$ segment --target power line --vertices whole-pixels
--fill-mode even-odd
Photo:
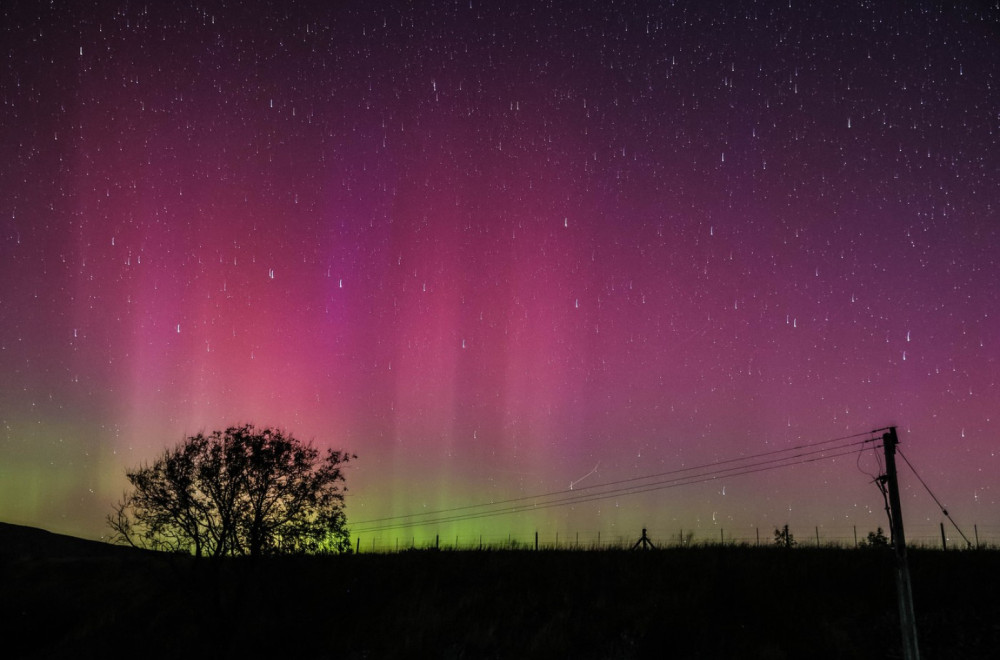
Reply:
[[[771,451],[689,467],[676,469],[670,471],[598,484],[594,484],[573,490],[574,493],[605,488],[622,484],[644,481],[733,463],[749,461],[758,458],[791,452],[801,449],[811,448],[873,434],[883,429],[839,437],[812,443],[808,443]],[[421,512],[363,520],[354,524],[359,526],[426,516],[431,516],[460,511],[499,506],[532,500],[532,501],[566,494],[565,489],[534,495],[523,496],[490,502],[446,508],[427,512]],[[873,437],[865,442],[874,441]]]
[[[383,525],[362,529],[355,529],[356,533],[366,533],[412,527],[473,520],[535,511],[564,506],[582,504],[601,500],[638,494],[715,480],[721,477],[734,477],[833,458],[850,455],[865,450],[855,448],[843,452],[829,455],[809,458],[793,462],[759,466],[754,469],[749,469],[733,468],[715,473],[688,477],[610,491],[603,493],[595,493],[555,500],[534,505],[521,505],[507,509],[450,515],[438,518]],[[730,474],[721,474],[721,472],[733,472]]]
[[[903,453],[897,449],[897,451],[909,467],[918,480],[924,487],[941,510],[943,514],[952,524],[966,542],[968,547],[972,548],[972,544],[955,522],[945,507],[941,503],[917,472],[913,466]]]
[[[356,533],[367,533],[395,529],[471,520],[587,503],[601,500],[638,494],[710,481],[725,477],[734,477],[854,454],[865,450],[863,446],[873,439],[838,446],[812,450],[762,461],[657,481],[650,483],[629,485],[597,492],[568,495],[563,491],[533,498],[525,497],[495,503],[453,508],[383,520],[384,524],[375,524],[361,529],[355,528]],[[593,488],[606,488],[610,486],[700,469],[705,470],[713,465],[707,465],[661,474],[598,485]],[[490,510],[469,512],[470,508],[494,507]],[[404,520],[418,515],[429,516],[420,520]],[[541,502],[537,500],[554,496],[562,497]],[[783,452],[766,452],[757,456],[765,456]],[[536,499],[531,505],[522,503],[529,499]],[[512,504],[509,508],[495,508],[506,504]],[[741,459],[732,459],[723,463],[731,463]],[[393,523],[388,520],[400,520]]]
[[[854,449],[837,454],[807,459],[795,462],[761,467],[757,469],[750,469],[726,475],[710,474],[700,478],[689,477],[685,479],[651,484],[643,487],[635,487],[620,492],[616,491],[598,494],[592,494],[576,499],[557,500],[533,506],[524,506],[515,509],[484,512],[476,514],[467,514],[437,519],[359,530],[365,532],[381,531],[392,529],[463,521],[542,510],[546,509],[588,503],[608,499],[633,495],[716,480],[721,476],[733,477],[832,458],[849,455],[864,450]]]

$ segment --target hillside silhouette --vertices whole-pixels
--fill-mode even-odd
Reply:
[[[0,557],[6,560],[68,559],[119,558],[147,556],[147,552],[128,547],[112,545],[104,542],[84,539],[68,535],[60,534],[33,527],[0,522]]]
[[[892,553],[871,550],[721,546],[648,550],[552,550],[410,551],[399,553],[216,559],[137,551],[19,526],[0,524],[1,628],[4,658],[115,657],[141,652],[144,657],[175,658],[191,653],[219,657],[361,657],[692,658],[899,658]],[[1000,554],[994,550],[949,552],[915,549],[911,556],[921,652],[933,658],[990,658],[1000,645],[1000,597],[991,586],[1000,575]]]

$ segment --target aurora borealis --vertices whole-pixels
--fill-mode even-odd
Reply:
[[[1000,12],[995,2],[943,9],[936,4],[753,2],[719,3],[461,2],[216,2],[5,2],[0,8],[3,65],[0,69],[0,274],[0,519],[96,538],[126,484],[123,472],[192,434],[248,421],[359,455],[347,477],[349,522],[471,504],[644,475],[897,425],[903,449],[958,522],[998,541],[1000,297]],[[869,454],[808,466],[414,534],[505,534],[541,529],[569,533],[696,530],[707,537],[788,523],[833,536],[886,524]],[[934,537],[941,514],[911,474],[901,469],[909,538]]]

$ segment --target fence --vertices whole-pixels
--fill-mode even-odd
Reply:
[[[630,533],[591,531],[566,533],[539,531],[525,533],[457,535],[424,532],[420,533],[398,534],[383,532],[353,534],[355,552],[365,553],[391,553],[417,549],[466,550],[602,550],[629,549],[636,545],[644,530],[655,548],[674,548],[730,545],[734,546],[763,547],[781,544],[775,539],[779,529],[757,527],[729,531],[720,527],[716,531],[651,528]],[[975,525],[964,531],[968,541],[953,527],[949,530],[942,523],[938,525],[915,525],[906,528],[907,546],[931,549],[1000,549],[1000,525]],[[853,526],[832,528],[822,526],[790,527],[788,532],[795,547],[859,548],[869,542],[869,533],[877,534],[877,530]],[[883,533],[886,538],[889,532],[883,527]]]

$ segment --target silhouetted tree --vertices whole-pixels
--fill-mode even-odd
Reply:
[[[886,537],[882,528],[878,526],[877,531],[868,533],[866,540],[861,541],[860,546],[861,548],[875,549],[889,546],[889,539]]]
[[[775,529],[774,536],[775,544],[781,547],[791,548],[796,545],[793,534],[789,531],[789,527],[786,523],[781,529]]]
[[[324,454],[277,429],[246,425],[189,437],[176,448],[169,449],[153,463],[125,473],[134,490],[124,496],[107,519],[114,533],[112,541],[144,548],[193,553],[197,556],[258,555],[284,553],[350,550],[350,543],[343,506],[344,494],[342,466],[355,456],[330,449]]]

